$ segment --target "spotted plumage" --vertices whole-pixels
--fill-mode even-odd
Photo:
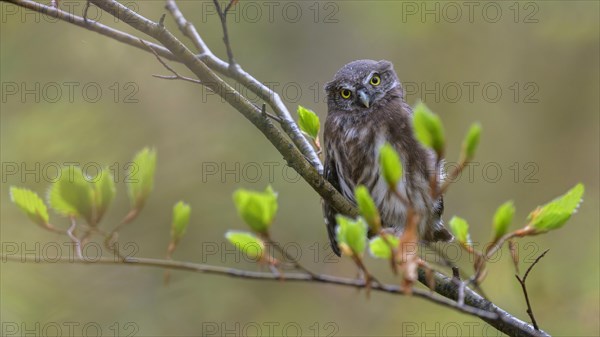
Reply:
[[[413,206],[420,218],[418,230],[421,239],[427,241],[449,241],[453,237],[442,224],[443,201],[441,197],[436,200],[432,199],[430,189],[430,175],[440,171],[435,168],[436,162],[434,154],[419,143],[414,136],[412,129],[412,111],[409,105],[404,101],[403,90],[391,63],[387,61],[359,60],[350,63],[341,68],[325,88],[328,100],[328,113],[324,128],[324,142],[325,156],[324,175],[345,197],[354,202],[354,188],[359,185],[366,185],[381,213],[382,225],[397,234],[403,231],[407,211],[406,207],[389,189],[379,170],[378,159],[378,151],[385,142],[392,144],[400,156],[404,169],[403,177],[397,186],[398,190]],[[323,207],[328,233],[334,252],[340,255],[336,240],[336,227],[335,216],[337,212],[325,201]]]

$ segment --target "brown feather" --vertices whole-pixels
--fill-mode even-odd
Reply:
[[[353,192],[357,185],[366,185],[380,210],[383,226],[390,228],[399,235],[404,227],[407,210],[397,197],[390,192],[379,171],[378,156],[379,148],[386,142],[391,143],[400,155],[404,170],[404,175],[398,189],[411,203],[422,219],[418,227],[420,238],[427,241],[448,241],[452,239],[451,234],[445,229],[441,220],[443,209],[443,199],[432,200],[430,188],[430,175],[440,171],[435,169],[436,162],[434,153],[421,145],[415,138],[412,128],[412,111],[403,98],[403,90],[391,64],[386,61],[361,60],[352,62],[344,66],[326,87],[328,98],[328,115],[324,125],[325,178],[335,186],[350,202],[355,202]],[[322,202],[329,236],[334,252],[339,255],[336,239],[335,210],[326,202]],[[381,84],[376,86],[370,85],[369,80],[375,74],[381,78]],[[352,96],[345,100],[340,94],[341,89],[351,90]],[[361,94],[372,100],[367,108],[359,98]]]

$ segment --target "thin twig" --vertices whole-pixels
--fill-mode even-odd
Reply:
[[[296,269],[305,273],[312,276],[313,276],[317,275],[311,271],[307,268],[302,265],[298,260],[290,256],[290,254],[284,249],[275,241],[273,240],[269,237],[267,237],[265,241],[269,244],[283,256],[286,260],[291,262],[291,263]]]
[[[117,256],[122,259],[126,259],[123,257],[118,250],[117,242],[118,236],[118,232],[126,225],[132,222],[138,215],[140,210],[138,208],[134,208],[129,211],[121,221],[105,238],[105,246],[113,252]]]
[[[378,228],[380,228],[379,235],[386,245],[390,247],[391,249],[390,267],[394,275],[398,275],[398,264],[399,266],[397,259],[398,250],[398,246],[394,247],[389,239],[388,235],[394,235],[387,233],[384,228],[383,230],[381,227],[381,221],[379,217],[377,217],[376,222],[377,229]]]
[[[227,276],[245,279],[276,280],[281,282],[281,277],[272,273],[268,273],[243,270],[232,268],[185,262],[173,260],[166,260],[147,258],[138,258],[126,257],[121,260],[117,260],[105,257],[97,259],[89,260],[76,258],[42,259],[28,262],[37,264],[52,263],[91,264],[126,265],[134,265],[155,267]],[[311,275],[300,273],[285,274],[284,281],[319,283],[330,284],[358,288],[366,288],[367,285],[364,280],[338,277],[334,276],[319,274]],[[425,290],[419,289],[414,289],[413,295],[418,297],[425,298],[437,304],[451,308],[464,313],[487,319],[499,319],[497,314],[466,305],[462,306],[458,306],[456,302],[443,297],[437,296]],[[370,288],[377,291],[399,295],[403,294],[399,286],[372,282]],[[0,254],[0,261],[9,261],[23,262],[22,258],[10,255]]]
[[[269,264],[268,267],[272,274],[278,278],[278,279],[283,280],[283,273],[278,270],[277,267],[271,264]]]
[[[539,255],[536,259],[528,268],[523,278],[524,283],[525,282],[528,275],[532,269],[546,254],[549,250],[550,249],[546,249],[540,256]]]
[[[203,85],[203,83],[199,80],[187,77],[181,75],[166,63],[153,48],[144,41],[140,40],[143,44],[147,46],[148,48],[154,55],[158,61],[160,63],[169,71],[174,75],[172,76],[159,75],[153,74],[152,76],[157,78],[171,80],[182,80],[197,84]]]
[[[481,296],[486,299],[488,299],[487,295],[486,294],[481,287],[481,286],[477,281],[477,275],[473,275],[468,279],[467,283],[466,281],[467,286],[472,286],[475,291]]]
[[[549,249],[547,249],[535,259],[535,261],[529,266],[524,275],[521,279],[518,274],[514,274],[520,284],[522,288],[526,302],[527,306],[527,312],[532,321],[535,330],[539,330],[539,328],[533,312],[528,294],[526,286],[526,280],[530,272],[537,263],[545,256]]]
[[[523,237],[529,235],[535,235],[535,230],[528,227],[523,228],[506,234],[496,241],[493,245],[488,247],[484,254],[485,260],[489,260],[491,256],[493,256],[503,245],[506,241],[518,237]]]
[[[266,109],[266,104],[263,103],[260,109],[261,109],[261,114],[278,122],[279,123],[283,122],[282,121],[281,118],[278,117],[267,112]]]
[[[444,267],[449,267],[454,271],[455,267],[457,269],[459,274],[466,275],[467,273],[459,267],[450,259],[445,252],[441,250],[435,245],[430,242],[423,242],[423,244],[434,252],[436,257],[440,257],[442,260],[442,262],[437,261],[426,261],[428,262],[443,266]],[[472,275],[466,282],[466,286],[472,286],[474,290],[478,293],[484,298],[488,298],[487,296],[481,287],[481,285],[476,282],[476,275]]]
[[[0,0],[6,2],[37,12],[49,17],[57,19],[100,34],[112,39],[129,45],[144,50],[148,49],[143,45],[138,37],[132,35],[91,20],[81,17],[59,9],[30,0]],[[155,50],[163,57],[172,61],[181,62],[169,50],[162,46],[146,41]]]
[[[365,280],[365,281],[367,296],[369,296],[370,291],[372,288],[372,284],[381,285],[382,283],[375,277],[370,273],[364,264],[361,257],[354,254],[353,253],[352,258],[352,259],[356,265],[359,269],[359,271],[363,273]]]
[[[91,4],[89,0],[86,0],[86,4],[83,11],[83,19],[86,23],[88,22],[88,18],[87,17],[89,8]]]
[[[66,231],[66,233],[74,244],[74,250],[76,255],[78,259],[83,259],[83,257],[81,247],[81,241],[75,236],[74,231],[77,225],[75,217],[70,217],[71,224],[69,228]]]
[[[225,16],[231,8],[235,5],[237,4],[238,0],[230,0],[230,1],[226,7],[224,11]]]
[[[229,62],[229,68],[233,69],[237,66],[234,59],[228,32],[227,21],[227,13],[230,8],[234,2],[233,0],[229,3],[225,10],[222,10],[218,0],[212,0],[216,8],[218,15],[220,19],[223,33],[223,41],[225,45],[228,58]]]

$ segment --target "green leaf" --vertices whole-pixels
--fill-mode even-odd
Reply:
[[[366,187],[362,185],[358,185],[355,190],[355,199],[358,205],[359,211],[360,213],[370,226],[372,232],[377,233],[380,229],[380,216],[377,208]]]
[[[171,230],[171,237],[174,242],[178,242],[185,233],[190,221],[191,207],[187,204],[182,201],[180,201],[174,205],[173,210],[173,216]]]
[[[86,220],[87,224],[93,224],[94,220],[93,216],[94,210],[94,189],[93,184],[88,181],[79,167],[67,167],[62,170],[59,180],[50,187],[48,201],[51,207],[58,213],[64,216],[73,217],[80,217]]]
[[[359,256],[363,254],[366,247],[367,235],[367,225],[363,219],[359,217],[355,220],[339,215],[335,217],[338,225],[336,229],[336,236],[338,244],[342,252],[347,255],[354,255]]]
[[[95,223],[97,223],[101,220],[109,206],[113,200],[116,194],[116,189],[113,175],[110,172],[108,166],[100,172],[101,176],[93,183],[94,187],[94,196],[95,218]]]
[[[299,118],[298,124],[301,130],[310,136],[311,138],[316,139],[318,135],[320,127],[320,121],[318,116],[311,110],[305,108],[299,105],[297,111]]]
[[[264,192],[260,192],[243,189],[236,190],[233,195],[233,199],[239,215],[251,228],[253,230],[259,233],[266,233],[273,221],[278,208],[277,195],[269,185]]]
[[[539,232],[544,232],[562,227],[571,216],[577,209],[581,202],[584,191],[584,187],[583,184],[579,183],[566,193],[547,204],[538,208],[529,214],[528,218],[529,222],[528,227],[533,227]]]
[[[33,222],[44,227],[48,227],[49,219],[47,208],[43,201],[37,193],[27,189],[10,186],[10,193],[11,201],[17,205]]]
[[[413,126],[416,137],[422,144],[434,150],[440,156],[444,153],[445,141],[443,125],[440,119],[436,114],[432,113],[429,109],[423,102],[419,102],[414,108],[413,119]]]
[[[481,132],[481,125],[478,123],[474,123],[470,128],[463,142],[462,149],[464,156],[468,159],[473,158],[479,143]]]
[[[392,256],[392,252],[394,248],[398,247],[399,243],[399,239],[393,235],[387,235],[385,240],[380,236],[376,236],[370,240],[369,245],[369,249],[372,256],[376,258],[385,259],[390,259]]]
[[[146,147],[135,155],[128,171],[129,176],[128,189],[130,201],[133,209],[142,209],[149,195],[153,189],[154,183],[154,177],[156,165],[156,151]]]
[[[494,236],[496,240],[501,237],[507,233],[509,227],[512,222],[515,211],[515,208],[512,201],[507,201],[498,208],[494,216],[493,224],[494,230]]]
[[[451,218],[449,224],[451,229],[458,242],[465,246],[470,245],[469,232],[469,226],[466,220],[456,216]]]
[[[231,243],[239,250],[246,254],[246,255],[252,259],[260,260],[263,256],[265,247],[264,242],[253,234],[248,232],[229,230],[225,235],[226,239]]]
[[[398,182],[402,176],[403,170],[402,164],[400,158],[398,154],[391,144],[385,143],[380,150],[379,157],[379,161],[382,173],[385,179],[389,186],[395,188]]]

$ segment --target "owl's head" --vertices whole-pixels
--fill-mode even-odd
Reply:
[[[342,67],[335,75],[333,80],[326,84],[325,88],[328,99],[328,104],[330,111],[334,109],[338,111],[350,112],[371,111],[388,101],[394,98],[402,98],[402,91],[400,83],[394,70],[391,62],[384,60],[379,61],[369,60],[358,60],[349,63]]]

